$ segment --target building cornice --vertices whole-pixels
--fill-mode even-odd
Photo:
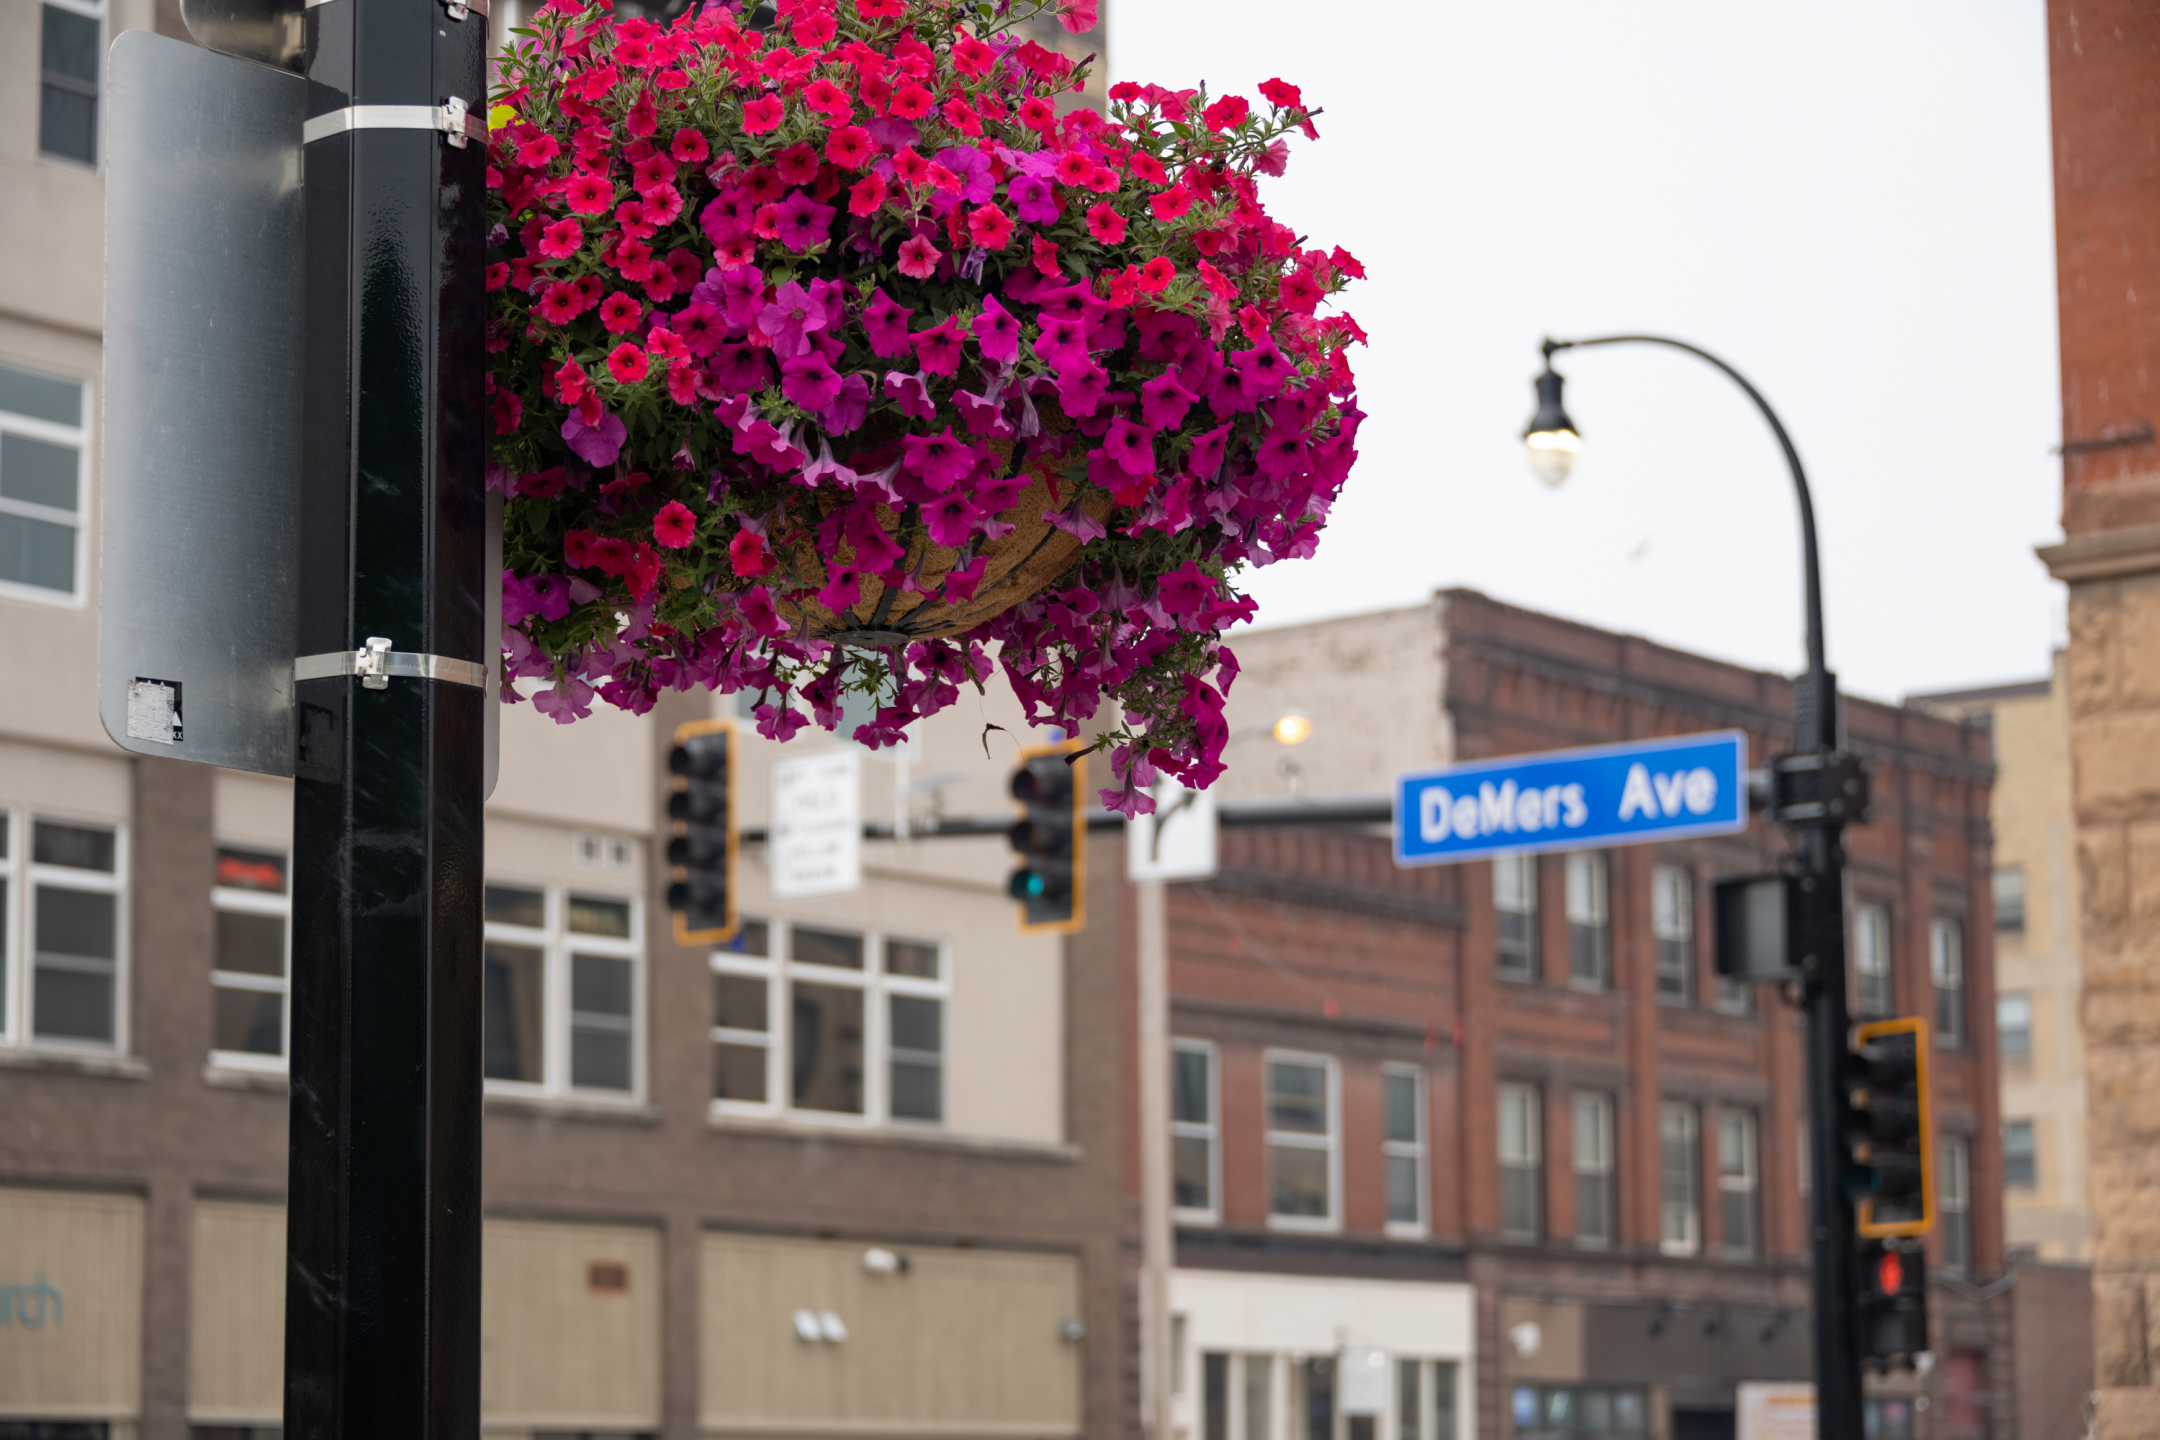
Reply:
[[[2160,573],[2160,522],[2107,530],[2076,536],[2057,544],[2037,547],[2035,551],[2054,578],[2068,582],[2096,581],[2148,573]]]

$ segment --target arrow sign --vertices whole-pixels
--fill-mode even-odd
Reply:
[[[1635,843],[1744,831],[1749,821],[1745,787],[1746,736],[1738,730],[1486,760],[1402,775],[1395,786],[1395,859],[1398,866],[1441,864],[1504,853],[1580,849],[1602,844]]]

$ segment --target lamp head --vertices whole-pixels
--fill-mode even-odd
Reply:
[[[1283,714],[1272,724],[1270,733],[1277,742],[1286,746],[1295,746],[1310,737],[1314,725],[1309,717],[1301,712],[1291,711]]]
[[[1548,485],[1556,487],[1566,479],[1581,447],[1581,436],[1565,411],[1562,399],[1564,378],[1551,368],[1549,354],[1546,368],[1536,379],[1537,410],[1526,429],[1524,437],[1533,471]]]

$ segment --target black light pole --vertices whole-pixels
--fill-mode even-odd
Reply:
[[[1861,1369],[1856,1318],[1858,1285],[1854,1208],[1843,1190],[1844,1073],[1849,1042],[1843,889],[1842,816],[1830,805],[1814,803],[1787,806],[1779,814],[1795,840],[1803,905],[1793,927],[1807,1019],[1807,1073],[1811,1170],[1810,1225],[1813,1248],[1813,1314],[1818,1436],[1825,1440],[1859,1440],[1863,1432]],[[1816,529],[1808,484],[1797,451],[1771,406],[1750,382],[1725,361],[1695,346],[1662,336],[1622,335],[1575,341],[1544,340],[1545,371],[1537,378],[1538,410],[1526,434],[1535,469],[1551,485],[1564,479],[1580,446],[1580,436],[1561,404],[1563,378],[1550,368],[1557,350],[1624,343],[1651,343],[1684,351],[1719,369],[1744,391],[1766,419],[1788,462],[1799,509],[1804,567],[1807,671],[1793,689],[1795,753],[1778,766],[1787,776],[1822,775],[1839,746],[1835,677],[1826,666]]]
[[[484,350],[485,0],[310,0],[305,9],[305,255],[298,756],[294,816],[291,1104],[284,1436],[289,1440],[476,1440],[479,1426],[482,787],[485,656]]]

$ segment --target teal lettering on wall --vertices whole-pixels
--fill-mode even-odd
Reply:
[[[22,1328],[36,1330],[45,1328],[49,1321],[53,1328],[61,1328],[63,1316],[63,1300],[59,1289],[49,1284],[41,1272],[33,1285],[14,1284],[0,1285],[0,1328],[19,1324]]]

